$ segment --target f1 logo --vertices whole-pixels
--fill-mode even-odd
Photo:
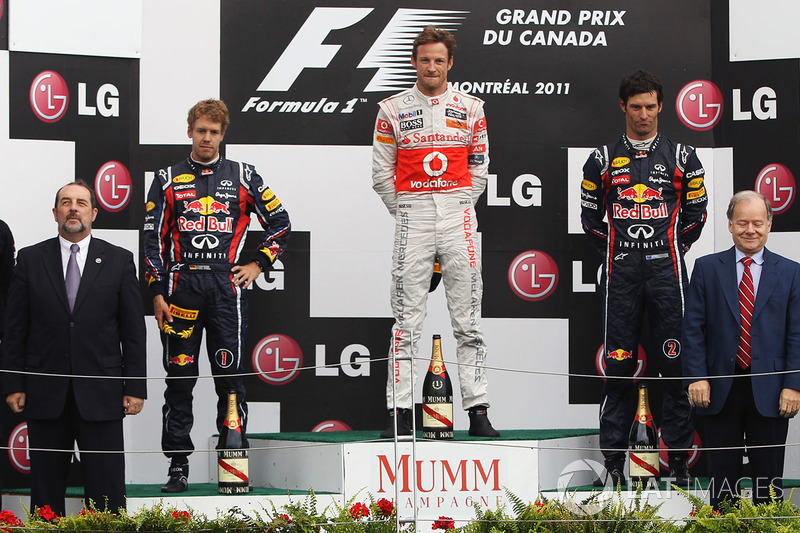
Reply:
[[[512,262],[508,271],[508,281],[513,292],[519,297],[525,300],[534,301],[542,300],[552,295],[558,283],[558,268],[556,262],[548,255],[540,251],[530,250],[518,255]]]
[[[31,85],[30,92],[30,104],[37,117],[44,122],[51,123],[57,122],[63,118],[68,107],[69,101],[69,93],[67,85],[64,79],[57,72],[48,70],[38,74]]]
[[[676,111],[681,121],[689,128],[698,131],[704,131],[712,129],[718,123],[722,116],[723,106],[723,100],[721,92],[714,83],[704,80],[696,80],[688,84],[681,89],[676,100]]]
[[[121,163],[117,161],[109,161],[100,168],[96,176],[95,183],[95,192],[98,200],[105,209],[110,212],[118,212],[125,208],[130,200],[132,183],[130,174],[127,168]]]
[[[288,91],[304,68],[326,68],[339,50],[342,45],[330,45],[322,43],[331,31],[346,28],[360,21],[371,12],[374,8],[350,8],[316,7],[284,52],[258,87],[257,91]]]
[[[303,355],[300,347],[296,341],[287,335],[275,334],[263,338],[256,346],[252,355],[252,364],[260,379],[269,385],[285,385],[296,379],[303,362]]]
[[[787,167],[779,163],[776,163],[765,166],[759,173],[755,183],[755,190],[764,195],[770,202],[773,208],[774,214],[779,214],[784,212],[790,208],[794,200],[794,192],[796,189],[796,184],[792,173]]]

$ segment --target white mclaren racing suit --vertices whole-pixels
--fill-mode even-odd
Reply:
[[[411,409],[413,405],[409,375],[416,379],[408,359],[417,356],[435,257],[439,259],[449,312],[457,344],[458,373],[464,410],[479,405],[489,406],[485,368],[486,348],[480,327],[482,292],[481,258],[474,204],[485,189],[489,158],[487,133],[482,100],[450,89],[436,97],[426,97],[415,86],[380,102],[373,140],[373,187],[396,220],[390,297],[395,323],[392,330],[387,388],[387,408],[394,409],[392,378],[396,386],[397,408]]]

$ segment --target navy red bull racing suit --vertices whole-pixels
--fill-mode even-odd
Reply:
[[[457,343],[458,374],[464,410],[481,405],[489,407],[485,367],[486,347],[480,327],[482,292],[480,248],[474,204],[485,189],[489,164],[487,132],[482,100],[451,89],[432,98],[420,92],[416,85],[380,102],[373,140],[373,187],[395,219],[395,230],[390,297],[395,323],[392,329],[388,378],[386,394],[388,408],[397,408],[408,409],[412,408],[411,379],[417,379],[410,360],[417,356],[435,258],[439,258],[448,307]]]
[[[656,355],[647,362],[655,361],[662,377],[681,376],[680,344],[685,290],[688,281],[683,256],[688,247],[699,238],[706,218],[707,195],[703,169],[694,148],[674,142],[659,133],[647,150],[636,150],[624,133],[617,143],[597,148],[584,165],[581,190],[582,224],[585,232],[605,257],[602,284],[604,296],[604,333],[603,356],[607,375],[600,406],[600,445],[606,458],[606,464],[621,468],[635,409],[631,379],[615,380],[615,376],[633,377],[637,367],[639,338],[643,312],[647,309]],[[668,448],[690,449],[694,432],[691,420],[691,407],[680,380],[662,380],[662,438]],[[673,452],[670,457],[685,458],[686,452]]]
[[[193,334],[186,339],[162,333],[164,364],[167,376],[162,423],[162,448],[168,457],[187,456],[194,448],[190,435],[193,423],[192,392],[198,376],[198,360],[203,328],[207,334],[206,343],[217,394],[217,429],[221,430],[226,415],[228,391],[236,391],[242,423],[247,421],[242,359],[247,323],[247,295],[233,283],[231,269],[239,260],[251,219],[250,214],[255,213],[265,232],[253,258],[266,273],[285,248],[290,232],[290,223],[287,211],[253,166],[220,157],[212,163],[201,164],[190,158],[157,172],[148,194],[144,227],[145,276],[154,295],[170,296],[177,291],[191,291],[202,296],[201,308]]]

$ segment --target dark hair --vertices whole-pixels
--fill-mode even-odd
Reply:
[[[437,28],[432,25],[428,25],[423,30],[414,40],[413,45],[412,55],[415,60],[417,57],[417,48],[421,45],[436,43],[443,43],[446,47],[448,51],[448,59],[452,58],[456,45],[456,40],[452,33],[447,30]]]
[[[619,94],[619,98],[625,105],[630,97],[638,94],[655,92],[657,96],[657,100],[660,105],[663,101],[663,86],[661,80],[658,75],[640,70],[638,70],[624,77],[620,83]]]
[[[189,128],[193,128],[195,122],[200,116],[205,116],[213,122],[221,123],[223,135],[230,123],[230,117],[228,109],[226,105],[222,100],[212,99],[207,99],[200,101],[191,108],[188,113],[187,120]]]
[[[726,213],[728,220],[732,222],[733,212],[736,205],[741,201],[747,199],[757,198],[761,199],[764,203],[767,211],[768,221],[772,221],[773,215],[773,210],[769,200],[760,193],[752,190],[744,190],[738,192],[733,195],[729,203]]]
[[[77,185],[85,188],[89,191],[91,199],[91,205],[93,209],[97,209],[97,202],[95,193],[93,189],[89,186],[87,182],[81,179],[76,179],[75,181],[68,183],[60,188],[58,190],[55,197],[54,204],[54,208],[58,208],[58,202],[59,196],[61,192],[66,186],[73,185]]]

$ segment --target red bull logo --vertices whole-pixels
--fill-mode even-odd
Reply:
[[[608,357],[614,359],[618,361],[622,361],[626,359],[629,359],[633,357],[631,353],[622,349],[618,349],[613,351],[608,352]]]
[[[169,363],[173,364],[177,364],[179,366],[184,366],[195,362],[195,358],[196,357],[184,354],[179,354],[179,355],[169,359]]]
[[[637,203],[641,203],[653,200],[663,200],[662,192],[663,188],[659,188],[658,190],[653,189],[643,184],[638,184],[625,189],[618,189],[618,199],[623,200],[631,200]]]
[[[193,212],[204,215],[219,213],[230,214],[229,207],[229,202],[222,203],[210,196],[207,196],[190,202],[184,201],[184,212]]]
[[[613,204],[612,213],[613,218],[618,219],[647,220],[651,220],[665,218],[669,215],[666,203],[661,203],[654,207],[646,204],[637,204],[630,208],[623,207],[619,204]]]
[[[196,221],[190,220],[182,216],[177,220],[179,231],[184,232],[202,232],[209,231],[214,232],[229,233],[233,233],[233,218],[230,217],[220,220],[215,217],[202,218]]]

